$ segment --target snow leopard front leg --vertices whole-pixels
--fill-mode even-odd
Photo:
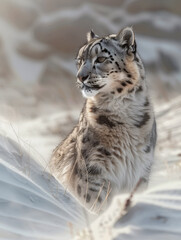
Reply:
[[[82,168],[77,164],[76,164],[72,178],[72,192],[73,194],[85,208],[92,212],[97,213],[97,214],[101,212],[105,209],[109,202],[109,198],[108,198],[111,193],[111,182],[106,179],[101,174],[102,170],[95,164],[86,168]]]

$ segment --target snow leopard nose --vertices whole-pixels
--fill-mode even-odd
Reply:
[[[83,82],[89,78],[89,75],[82,75],[79,73],[78,72],[77,77],[81,82]]]

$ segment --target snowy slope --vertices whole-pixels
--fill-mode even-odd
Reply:
[[[92,224],[91,229],[82,231],[75,239],[78,240],[88,240],[92,239],[97,240],[101,239],[108,240],[126,240],[124,239],[131,240],[154,240],[179,240],[181,237],[181,186],[180,181],[170,184],[168,183],[154,188],[141,195],[135,195],[130,206],[125,209],[125,205],[127,197],[119,196],[115,198],[113,203],[111,207],[97,220]]]
[[[13,141],[5,137],[0,137],[0,187],[1,191],[0,200],[0,239],[29,239],[33,240],[54,239],[72,239],[72,238],[84,240],[89,239],[103,239],[107,240],[116,239],[149,239],[155,239],[175,240],[180,239],[181,233],[181,186],[180,181],[169,182],[164,185],[159,185],[149,190],[143,194],[134,196],[130,207],[124,210],[125,203],[128,196],[119,196],[115,198],[111,207],[91,225],[91,229],[82,231],[76,236],[77,229],[85,227],[86,219],[80,207],[68,196],[57,182],[46,172],[27,154]]]
[[[56,181],[53,177],[52,177],[14,141],[2,136],[0,138],[0,187],[1,191],[0,198],[0,239],[42,239],[56,239],[61,236],[61,239],[70,239],[71,228],[77,229],[78,227],[83,226],[83,217],[81,208],[77,204]]]

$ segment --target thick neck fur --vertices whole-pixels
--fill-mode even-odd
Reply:
[[[100,93],[96,96],[87,100],[86,105],[86,116],[87,120],[89,123],[94,125],[94,121],[96,121],[95,115],[102,114],[106,115],[107,116],[113,120],[120,121],[129,125],[133,125],[137,122],[136,121],[140,119],[140,115],[144,113],[144,112],[148,112],[152,114],[152,106],[149,98],[148,88],[146,84],[146,82],[142,82],[142,83],[139,88],[135,89],[133,92],[126,96],[121,96],[117,97],[111,94],[106,94]]]

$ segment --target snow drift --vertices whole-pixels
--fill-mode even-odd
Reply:
[[[61,239],[70,239],[70,226],[72,226],[76,229],[83,225],[84,221],[81,208],[77,204],[65,191],[60,184],[33,159],[19,145],[9,138],[1,136],[0,139],[0,187],[1,191],[0,198],[0,239],[29,239],[33,240],[44,239]]]

